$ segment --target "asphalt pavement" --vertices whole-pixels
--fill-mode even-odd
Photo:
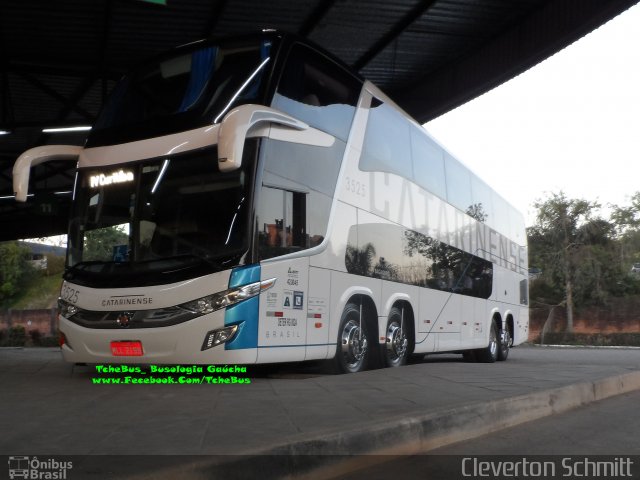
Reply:
[[[0,349],[0,455],[78,456],[76,461],[96,478],[159,478],[161,471],[168,478],[239,478],[258,473],[267,479],[297,473],[345,460],[345,455],[382,454],[415,454],[578,407],[611,396],[640,389],[640,349],[615,349],[516,347],[506,362],[479,364],[463,362],[461,355],[430,355],[421,363],[394,369],[375,370],[352,375],[329,375],[315,364],[252,369],[247,372],[172,372],[112,373],[98,372],[94,366],[73,366],[64,363],[57,349]],[[97,384],[96,378],[166,378],[209,379],[209,384],[159,383]],[[210,383],[214,379],[237,377],[234,383]]]

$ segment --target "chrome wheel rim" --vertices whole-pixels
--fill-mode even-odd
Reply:
[[[495,326],[491,328],[490,339],[489,347],[490,353],[493,357],[496,357],[497,355],[498,348],[498,344],[495,331]]]
[[[368,344],[365,333],[360,327],[359,322],[353,319],[346,322],[342,331],[341,338],[341,350],[346,363],[350,368],[354,368],[360,365],[365,357],[368,346]]]
[[[506,329],[502,332],[501,339],[501,343],[504,349],[508,349],[511,346],[512,340],[510,333],[508,329]]]
[[[408,343],[405,332],[404,332],[396,321],[393,321],[388,325],[386,337],[386,353],[390,362],[395,363],[401,360],[406,354]]]

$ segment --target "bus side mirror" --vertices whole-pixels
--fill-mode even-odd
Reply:
[[[218,163],[220,171],[232,171],[238,169],[241,165],[244,143],[246,138],[250,136],[252,127],[262,123],[274,123],[300,130],[305,130],[310,127],[305,123],[275,109],[261,105],[247,104],[235,108],[228,113],[221,122],[218,134]]]
[[[54,160],[77,160],[83,147],[79,146],[65,145],[46,145],[27,150],[19,156],[14,165],[12,173],[13,179],[13,188],[16,201],[25,202],[27,198],[29,182],[30,172],[31,167],[43,163]]]

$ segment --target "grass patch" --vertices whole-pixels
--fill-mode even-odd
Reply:
[[[60,275],[53,275],[49,276],[38,276],[28,283],[15,298],[9,308],[18,310],[29,309],[37,309],[52,308],[56,306],[57,301],[62,283],[62,279]]]

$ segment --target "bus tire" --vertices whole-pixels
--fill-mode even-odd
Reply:
[[[365,370],[367,366],[370,353],[370,348],[369,341],[367,337],[367,330],[366,321],[360,319],[360,306],[350,303],[346,305],[342,315],[338,332],[338,338],[336,354],[336,364],[339,372],[346,373],[355,373]]]
[[[407,334],[407,327],[402,328],[402,313],[399,308],[393,307],[390,311],[386,331],[386,339],[384,347],[384,357],[385,365],[389,367],[398,367],[406,364],[409,356],[409,342]]]
[[[497,360],[499,361],[503,361],[507,360],[509,354],[510,346],[512,342],[512,338],[510,330],[508,326],[505,326],[505,329],[501,333],[499,340],[499,344]]]
[[[491,325],[489,339],[489,344],[485,348],[477,350],[476,355],[476,361],[483,363],[494,363],[498,359],[499,343],[496,324],[492,320]]]

